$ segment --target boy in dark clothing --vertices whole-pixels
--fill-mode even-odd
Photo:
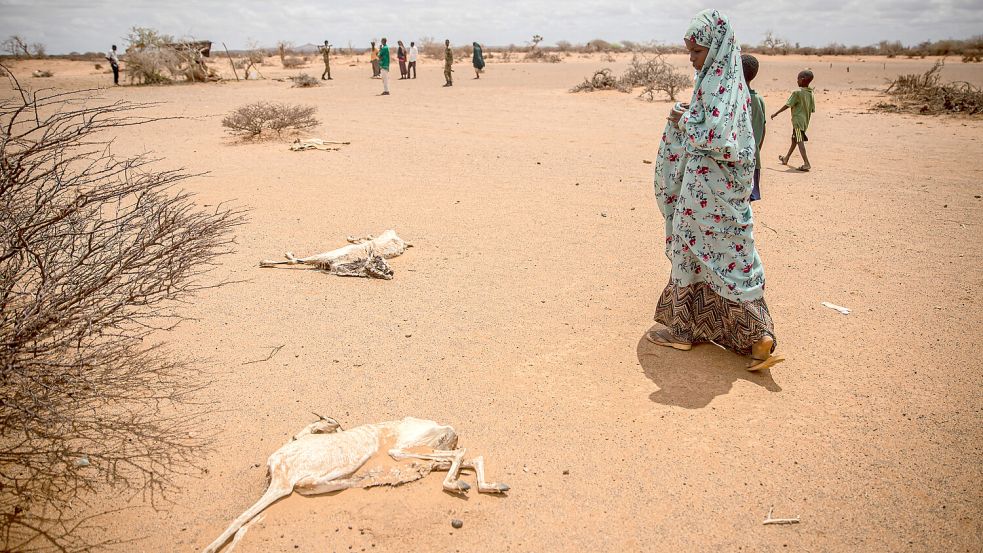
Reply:
[[[760,153],[764,141],[766,129],[766,110],[763,98],[750,88],[751,81],[755,78],[759,68],[758,60],[752,55],[746,54],[741,56],[744,77],[751,97],[751,110],[752,129],[756,144],[755,161],[755,166],[753,178],[753,187],[750,197],[750,201],[760,200]]]

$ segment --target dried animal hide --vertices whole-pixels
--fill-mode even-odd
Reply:
[[[330,142],[315,138],[306,139],[302,140],[298,138],[290,145],[290,150],[295,151],[311,150],[311,149],[335,151],[340,150],[340,145],[349,145],[351,142]]]
[[[270,479],[267,491],[249,508],[233,521],[229,527],[205,549],[203,553],[216,553],[245,526],[272,504],[296,491],[303,495],[318,495],[353,488],[365,488],[384,485],[395,486],[423,478],[435,470],[448,471],[441,487],[447,492],[465,494],[471,486],[459,478],[462,469],[474,471],[477,482],[477,492],[501,494],[510,490],[506,484],[485,481],[484,457],[465,458],[466,451],[458,446],[458,435],[452,427],[429,420],[407,417],[403,419],[364,425],[344,431],[336,420],[319,416],[319,420],[306,426],[289,441],[271,455],[267,463]]]
[[[393,278],[394,273],[385,260],[401,255],[410,245],[400,239],[394,230],[387,230],[377,238],[370,236],[363,238],[348,237],[350,245],[328,252],[304,258],[297,258],[290,251],[285,254],[287,261],[273,261],[265,260],[260,263],[261,267],[304,264],[336,275],[375,278],[389,280]]]

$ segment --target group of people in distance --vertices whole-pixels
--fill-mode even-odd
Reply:
[[[391,55],[387,40],[384,36],[378,48],[375,41],[371,41],[371,54],[372,78],[382,79],[383,91],[380,95],[390,95],[389,84],[389,72],[391,64]],[[400,80],[413,79],[417,78],[417,63],[419,56],[419,51],[415,43],[411,41],[409,49],[405,48],[404,42],[398,39],[396,56],[400,71]],[[444,70],[445,82],[444,87],[453,86],[453,52],[449,40],[445,40]],[[485,65],[482,47],[475,41],[472,45],[472,64],[476,75],[475,79],[479,79]],[[331,80],[330,67],[330,52],[331,46],[326,39],[324,45],[318,48],[323,58],[325,68],[322,74],[322,80]]]
[[[760,371],[784,360],[774,353],[777,345],[773,321],[764,298],[764,268],[755,245],[752,200],[760,198],[760,150],[765,134],[765,109],[763,100],[748,86],[759,70],[757,58],[743,55],[728,17],[716,10],[703,10],[691,22],[683,38],[697,76],[691,101],[673,106],[661,139],[655,174],[655,192],[665,223],[665,255],[672,261],[670,279],[657,302],[655,320],[665,326],[645,333],[648,340],[657,345],[685,351],[700,343],[714,343],[748,357],[747,370]],[[798,73],[798,88],[773,118],[791,108],[793,125],[792,148],[779,160],[785,165],[797,145],[805,163],[798,170],[807,171],[811,168],[805,150],[806,132],[814,106],[811,70]]]

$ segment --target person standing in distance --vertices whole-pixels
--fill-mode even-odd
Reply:
[[[114,85],[119,85],[119,59],[117,53],[117,47],[114,43],[111,47],[111,50],[105,58],[109,61],[113,74],[114,81]]]
[[[379,50],[378,61],[384,89],[381,95],[390,95],[389,87],[390,52],[386,38],[382,38]]]
[[[449,87],[453,85],[452,76],[453,53],[451,48],[449,38],[445,42],[445,66],[444,64],[445,87]]]
[[[372,78],[377,78],[380,76],[379,69],[379,59],[378,50],[376,47],[376,42],[372,40],[371,45],[371,59],[370,57],[372,68]]]
[[[408,64],[407,75],[408,79],[411,71],[413,75],[412,79],[416,79],[416,67],[418,56],[418,50],[416,46],[415,47],[415,42],[411,42],[409,51]]]
[[[323,57],[323,61],[325,69],[322,74],[322,80],[332,80],[330,69],[330,62],[329,58],[330,54],[330,49],[331,47],[328,40],[324,40],[324,46],[319,48],[320,51]]]

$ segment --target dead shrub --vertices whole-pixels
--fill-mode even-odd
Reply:
[[[418,42],[419,46],[418,48],[420,55],[433,59],[443,60],[445,55],[445,46],[443,42],[439,42],[433,37],[421,37]]]
[[[648,101],[654,101],[656,92],[664,92],[672,102],[677,100],[676,95],[691,84],[689,76],[679,71],[666,60],[664,54],[655,54],[646,56],[634,53],[630,64],[621,78],[620,84],[623,91],[630,92],[637,87],[643,87],[640,97]]]
[[[317,79],[308,74],[304,73],[290,78],[293,83],[292,87],[307,88],[320,86],[321,82]]]
[[[578,84],[571,88],[569,92],[586,92],[598,90],[613,90],[619,88],[619,82],[617,77],[613,76],[610,68],[605,68],[596,71],[591,78],[585,78],[584,82]]]
[[[671,101],[675,101],[678,93],[692,85],[689,76],[679,71],[668,62],[663,54],[657,53],[650,56],[643,56],[636,52],[633,56],[632,61],[620,78],[615,78],[612,74],[610,69],[600,69],[590,78],[570,89],[570,92],[588,92],[598,90],[616,90],[626,93],[631,93],[634,89],[639,87],[643,89],[639,97],[649,101],[654,101],[656,92],[663,92],[669,97]]]
[[[970,83],[962,81],[941,83],[941,72],[944,66],[944,60],[938,60],[930,70],[922,74],[899,75],[888,87],[887,92],[898,100],[899,104],[879,103],[875,107],[882,110],[911,111],[927,114],[958,113],[973,115],[983,113],[983,91]]]
[[[279,136],[285,131],[299,131],[315,127],[320,123],[314,116],[316,108],[312,106],[290,105],[281,103],[257,102],[240,107],[222,119],[222,124],[230,133],[247,138],[257,138],[267,130],[275,132]]]
[[[102,64],[100,63],[95,63],[94,66],[95,70],[102,70],[103,68]]]
[[[534,48],[525,54],[524,61],[551,63],[558,63],[563,60],[557,55],[538,48]]]
[[[288,69],[297,68],[301,67],[305,65],[305,60],[302,58],[294,56],[287,56],[281,59],[282,67]]]
[[[78,518],[91,491],[112,489],[128,497],[142,493],[156,504],[176,474],[194,473],[209,436],[197,429],[196,393],[205,383],[193,367],[170,357],[157,338],[159,330],[170,328],[183,318],[177,308],[210,284],[206,276],[217,257],[233,248],[232,228],[242,222],[241,214],[224,207],[203,210],[178,185],[194,176],[182,170],[160,170],[157,159],[144,156],[117,158],[109,150],[119,128],[155,122],[138,111],[154,104],[101,101],[82,92],[28,92],[10,75],[15,93],[0,101],[0,150],[3,168],[0,177],[0,409],[0,551],[89,551],[100,545],[84,537],[97,535],[98,520]]]
[[[157,47],[150,47],[142,50],[128,50],[125,56],[127,78],[131,85],[135,83],[150,85],[171,83],[175,75],[179,73],[179,66],[180,62],[175,52],[169,49]]]

